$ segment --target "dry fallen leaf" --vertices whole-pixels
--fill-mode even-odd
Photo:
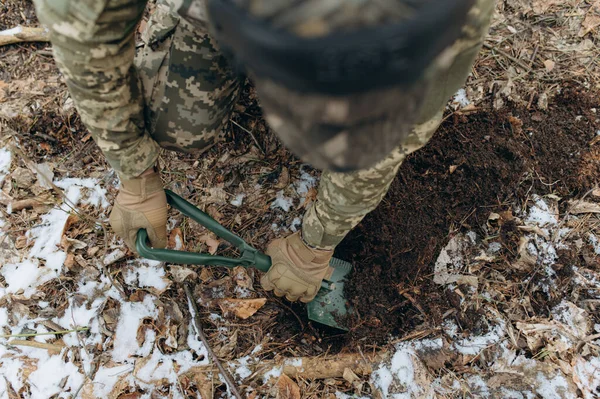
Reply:
[[[537,261],[537,257],[531,255],[528,250],[529,240],[525,236],[521,236],[518,251],[519,255],[517,261],[511,264],[511,267],[523,271],[529,271],[536,265]]]
[[[174,249],[177,250],[185,250],[185,244],[184,246],[183,236],[182,232],[180,228],[175,228],[173,229],[172,229],[169,235],[168,242],[168,248]]]
[[[298,210],[304,208],[308,208],[309,205],[316,200],[318,192],[317,191],[315,187],[311,187],[307,192],[304,201],[299,204],[297,208]]]
[[[231,359],[233,356],[233,351],[236,349],[238,341],[238,330],[236,329],[233,334],[229,336],[227,341],[223,343],[223,345],[215,348],[215,352],[219,358],[224,359]]]
[[[569,213],[577,215],[577,214],[594,213],[600,213],[600,204],[581,200],[573,200],[568,202],[570,206]]]
[[[197,273],[190,269],[182,266],[172,265],[170,267],[169,273],[175,283],[181,283],[188,279],[195,279],[198,277]],[[202,269],[205,270],[207,269]]]
[[[533,0],[532,3],[532,9],[535,14],[543,14],[547,12],[550,8],[551,7],[557,4],[561,4],[563,0]]]
[[[17,167],[11,174],[11,178],[16,186],[20,188],[30,188],[33,183],[35,177],[33,173],[27,168]]]
[[[581,37],[585,36],[587,33],[591,32],[595,29],[600,25],[600,0],[596,0],[592,6],[589,9],[581,25],[581,28],[577,36]]]
[[[69,270],[73,270],[72,269],[75,264],[75,257],[73,253],[68,253],[64,262],[64,266]]]
[[[343,372],[343,378],[348,382],[352,384],[354,382],[360,379],[359,378],[350,368],[345,368]]]
[[[198,238],[199,242],[201,242],[205,244],[208,248],[208,250],[209,254],[213,255],[217,252],[219,245],[219,241],[209,234],[204,234]]]
[[[20,249],[25,248],[28,244],[28,240],[26,236],[24,235],[17,237],[15,241],[15,247],[16,249]]]
[[[297,384],[285,374],[282,374],[279,378],[277,382],[277,387],[278,391],[277,396],[278,399],[299,399],[301,398],[300,394],[300,390]]]
[[[205,191],[207,191],[208,196],[203,199],[203,203],[207,205],[214,204],[218,204],[220,205],[228,203],[228,195],[222,187],[211,187]]]
[[[9,91],[9,85],[5,82],[0,80],[0,102],[2,102],[8,97],[7,95]]]
[[[68,230],[78,222],[79,222],[80,218],[75,214],[70,214],[67,219],[63,228],[62,235],[64,236]]]
[[[246,319],[255,314],[260,308],[264,306],[266,302],[266,298],[246,299],[225,298],[218,301],[219,306],[226,317],[231,314],[233,314],[237,317],[242,319]]]
[[[253,285],[252,279],[248,273],[248,269],[241,266],[236,266],[232,271],[232,278],[236,285],[242,288],[253,290]]]
[[[214,277],[211,270],[207,268],[202,268],[200,273],[200,277],[201,281],[205,283],[213,279]]]
[[[277,184],[274,187],[278,189],[282,189],[288,186],[290,181],[290,176],[288,168],[284,167],[283,167],[281,172],[278,178]]]
[[[53,168],[55,167],[50,163],[40,163],[42,164],[37,164],[34,170],[36,174],[39,186],[44,189],[49,190],[53,188],[52,182],[54,177]]]
[[[544,65],[545,67],[547,72],[551,72],[554,68],[556,63],[554,61],[550,60],[546,60],[544,61]]]
[[[456,170],[458,167],[458,165],[450,165],[449,170],[449,174],[453,174]]]

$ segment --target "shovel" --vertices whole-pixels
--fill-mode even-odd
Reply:
[[[165,249],[155,249],[148,246],[148,236],[145,229],[140,229],[137,236],[136,248],[141,257],[171,263],[193,265],[206,265],[223,266],[231,268],[241,266],[246,268],[253,267],[264,272],[268,271],[271,266],[271,258],[248,244],[241,238],[220,224],[210,216],[170,190],[165,190],[168,202],[171,206],[208,229],[237,248],[241,255],[236,258],[232,258],[207,254]],[[308,316],[310,320],[332,327],[347,331],[348,329],[340,324],[339,320],[349,312],[343,293],[345,281],[352,268],[352,264],[333,257],[329,265],[334,269],[330,279],[323,281],[320,289],[315,299],[307,304]]]

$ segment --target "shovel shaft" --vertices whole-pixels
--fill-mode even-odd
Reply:
[[[264,272],[268,271],[271,266],[271,260],[269,256],[262,253],[248,244],[240,237],[227,229],[210,216],[173,192],[169,190],[165,190],[167,197],[168,203],[179,211],[215,233],[216,235],[234,245],[241,253],[240,258],[232,258],[201,253],[163,249],[155,249],[148,246],[148,236],[145,229],[139,229],[136,242],[136,249],[140,255],[146,258],[170,263],[204,265],[215,265],[228,267],[232,268],[237,266],[250,267],[254,267]]]
[[[210,265],[223,266],[231,268],[238,266],[246,267],[254,267],[264,272],[268,271],[271,266],[271,258],[246,243],[243,239],[227,229],[207,214],[171,191],[165,190],[169,204],[184,214],[210,230],[223,239],[229,242],[239,250],[241,255],[237,258],[232,258],[207,254],[165,249],[153,249],[148,244],[148,235],[146,229],[140,229],[137,234],[136,249],[141,256],[150,259],[171,263],[194,265]],[[346,301],[343,296],[343,287],[346,276],[351,270],[351,264],[333,258],[330,265],[334,270],[330,281],[323,281],[317,297],[307,305],[308,313],[311,320],[343,330],[348,329],[336,320],[347,313]]]

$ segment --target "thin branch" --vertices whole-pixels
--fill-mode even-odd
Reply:
[[[58,354],[64,349],[64,346],[48,343],[35,341],[19,340],[12,340],[7,343],[8,345],[19,346],[24,346],[47,350],[47,351]]]
[[[238,399],[243,399],[239,392],[235,383],[229,374],[213,351],[209,344],[208,340],[204,333],[200,322],[198,310],[195,300],[194,300],[192,291],[189,285],[185,284],[184,286],[188,301],[188,305],[191,313],[196,331],[213,361],[219,370],[229,388],[230,388],[232,394]]]
[[[516,63],[520,66],[525,69],[526,73],[532,72],[530,71],[533,69],[522,60],[515,57],[485,42],[482,46],[494,52],[496,52],[500,54],[511,61],[515,62]]]
[[[64,330],[51,332],[37,333],[12,334],[6,335],[0,335],[0,338],[27,337],[31,337],[47,335],[61,335],[76,332],[86,331],[89,330],[89,327],[78,327],[78,328],[70,330]]]
[[[232,119],[230,119],[231,122],[238,127],[250,135],[259,149],[264,155],[265,153],[265,151],[260,144],[257,139],[252,132],[238,123],[236,122]]]
[[[50,42],[50,35],[48,29],[44,28],[28,27],[18,26],[11,29],[0,31],[0,46],[25,42]]]

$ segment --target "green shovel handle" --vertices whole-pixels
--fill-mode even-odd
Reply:
[[[232,268],[237,266],[254,267],[265,272],[271,267],[271,258],[248,244],[240,237],[227,229],[210,216],[170,190],[165,190],[168,202],[171,206],[213,232],[218,236],[235,246],[241,253],[240,258],[231,258],[207,254],[165,249],[155,249],[148,246],[148,235],[146,229],[140,229],[137,234],[136,249],[142,257],[165,262],[181,264],[214,265],[223,266]]]

